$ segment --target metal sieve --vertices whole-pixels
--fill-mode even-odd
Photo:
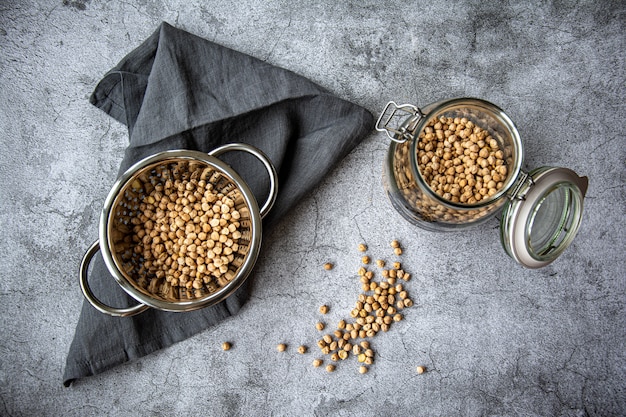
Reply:
[[[165,151],[148,157],[134,164],[117,180],[107,197],[100,217],[99,240],[93,243],[84,256],[80,268],[80,285],[86,299],[99,311],[114,316],[131,316],[142,312],[151,307],[163,311],[181,312],[199,309],[222,301],[242,285],[249,275],[258,257],[262,233],[262,219],[273,206],[277,193],[277,174],[270,160],[258,149],[246,144],[227,144],[208,153],[186,150]],[[207,238],[200,240],[197,232],[208,224],[208,217],[194,197],[186,198],[175,205],[186,222],[175,223],[161,210],[161,218],[146,217],[146,213],[154,211],[154,196],[174,206],[174,200],[167,200],[169,194],[163,195],[163,187],[182,186],[192,187],[198,184],[210,195],[222,198],[229,203],[228,209],[237,214],[237,219],[217,227],[232,228],[233,233],[217,240]],[[261,209],[248,186],[234,170],[216,157],[228,151],[243,151],[257,157],[267,169],[270,179],[269,195]],[[187,239],[190,232],[196,243],[208,250],[218,252],[214,245],[219,244],[219,268],[212,264],[212,270],[201,270],[199,260],[186,258],[188,265],[180,264],[193,272],[189,280],[186,274],[171,275],[165,272],[172,263],[179,262],[184,253],[178,253],[176,247],[160,245],[158,253],[148,250],[146,241],[159,242],[160,236]],[[91,260],[100,249],[108,270],[123,290],[140,304],[126,308],[117,308],[106,305],[93,294],[88,282],[88,271]],[[157,231],[148,236],[144,232],[147,224]],[[204,231],[211,233],[208,226]]]

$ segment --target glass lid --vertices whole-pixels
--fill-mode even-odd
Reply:
[[[511,197],[511,201],[504,209],[501,222],[501,241],[507,253],[519,263],[528,268],[539,268],[547,265],[556,259],[571,243],[579,228],[583,210],[583,201],[588,185],[588,177],[580,177],[574,172],[565,168],[542,167],[526,174]]]

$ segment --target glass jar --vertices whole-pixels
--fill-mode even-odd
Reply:
[[[579,228],[588,180],[565,168],[543,167],[527,173],[522,170],[523,150],[521,139],[513,122],[500,108],[484,100],[473,98],[456,98],[429,104],[421,109],[411,104],[398,105],[393,101],[388,103],[377,121],[376,130],[386,132],[391,141],[383,171],[383,183],[392,205],[405,219],[418,226],[431,231],[458,231],[481,224],[502,211],[501,239],[506,252],[518,262],[529,268],[539,268],[555,260],[571,242]]]

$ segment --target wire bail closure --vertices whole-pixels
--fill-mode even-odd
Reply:
[[[507,193],[507,197],[512,201],[517,200],[522,201],[526,201],[526,195],[530,187],[534,186],[534,180],[530,174],[520,169],[520,173],[518,178],[514,184],[513,188]],[[522,193],[522,189],[526,190]]]
[[[403,143],[409,140],[413,140],[414,136],[413,132],[416,125],[424,116],[421,110],[416,106],[409,104],[398,105],[393,101],[388,102],[378,119],[376,125],[376,130],[380,132],[385,132],[392,141],[399,143]],[[405,120],[399,127],[395,128],[389,126],[393,119],[398,116],[397,112],[402,112],[409,115],[409,119]],[[389,112],[390,114],[386,117]]]

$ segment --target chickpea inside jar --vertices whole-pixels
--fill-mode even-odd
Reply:
[[[431,231],[457,231],[480,225],[502,211],[501,238],[505,251],[519,263],[530,268],[539,268],[555,260],[571,242],[579,227],[582,216],[582,204],[589,180],[565,168],[544,167],[527,173],[521,170],[523,159],[523,148],[520,136],[512,120],[497,106],[484,100],[473,98],[456,98],[429,104],[421,109],[411,104],[398,105],[394,102],[389,102],[379,117],[376,127],[378,131],[385,132],[391,140],[383,170],[383,185],[394,209],[412,224]]]

